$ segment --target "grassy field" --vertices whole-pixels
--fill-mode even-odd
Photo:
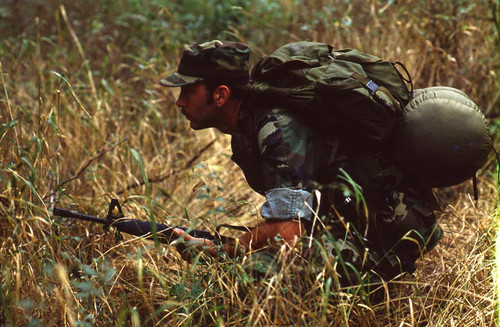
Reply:
[[[499,214],[497,172],[498,166],[493,156],[479,173],[479,202],[473,201],[471,182],[437,191],[445,209],[439,220],[446,232],[440,246],[420,260],[417,272],[394,283],[382,303],[368,305],[355,289],[332,292],[328,266],[311,278],[297,279],[298,267],[291,265],[274,275],[256,279],[246,272],[250,262],[227,259],[183,262],[174,248],[127,236],[121,241],[100,226],[55,217],[50,213],[54,205],[101,216],[105,215],[110,198],[118,198],[128,216],[213,230],[220,222],[252,226],[259,222],[258,210],[263,199],[247,186],[242,174],[232,161],[228,137],[212,129],[193,133],[174,104],[178,90],[162,88],[157,81],[176,68],[184,44],[218,38],[246,42],[252,46],[252,62],[283,43],[299,40],[325,41],[337,48],[354,48],[406,64],[417,88],[434,85],[449,85],[463,90],[485,111],[498,146],[500,123],[500,29],[498,0],[467,1],[255,0],[114,1],[8,0],[0,2],[0,252],[0,326],[257,326],[286,325],[379,326],[493,326],[498,319],[495,274],[495,240]]]

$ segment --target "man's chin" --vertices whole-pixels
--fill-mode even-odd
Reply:
[[[197,124],[194,122],[190,122],[190,125],[191,129],[196,130],[201,130],[206,128],[208,127]]]

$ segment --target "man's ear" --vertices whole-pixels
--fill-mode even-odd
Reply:
[[[222,107],[229,100],[231,93],[230,88],[225,85],[220,85],[214,90],[213,94],[213,98],[214,102],[213,103],[218,107]]]

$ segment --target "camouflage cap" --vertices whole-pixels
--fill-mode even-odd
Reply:
[[[180,62],[176,72],[159,81],[161,85],[169,87],[176,87],[191,84],[201,80],[206,80],[220,83],[235,84],[244,84],[248,82],[249,78],[249,49],[247,45],[243,43],[235,42],[214,40],[209,42],[202,43],[198,43],[188,46],[184,51]]]

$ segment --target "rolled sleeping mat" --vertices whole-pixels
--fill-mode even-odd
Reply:
[[[416,90],[412,99],[404,108],[403,118],[397,125],[394,133],[392,150],[396,164],[407,176],[427,186],[434,187],[441,187],[455,185],[473,177],[478,169],[484,165],[492,148],[492,141],[487,120],[478,107],[466,94],[455,88],[439,86]]]

